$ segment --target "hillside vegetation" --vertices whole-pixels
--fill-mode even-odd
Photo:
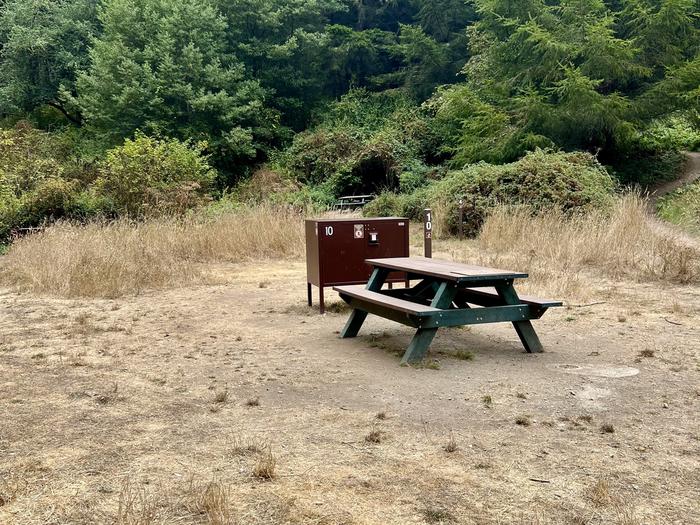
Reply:
[[[679,151],[700,145],[700,16],[696,0],[553,1],[447,0],[308,0],[7,0],[0,5],[0,238],[6,241],[26,229],[59,219],[88,220],[184,213],[225,197],[217,209],[232,208],[252,198],[323,209],[344,193],[387,193],[374,210],[394,208],[410,214],[427,199],[447,210],[447,226],[453,230],[455,201],[464,197],[473,206],[469,229],[475,232],[492,203],[532,201],[536,206],[554,204],[566,210],[606,203],[615,183],[649,183],[675,176],[681,160]],[[268,181],[262,192],[254,184]]]

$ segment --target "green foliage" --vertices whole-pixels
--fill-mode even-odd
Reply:
[[[57,109],[73,122],[80,122],[80,114],[70,101],[75,91],[75,83],[78,72],[88,66],[88,47],[90,40],[97,30],[96,2],[89,0],[9,0],[0,3],[0,114],[14,112],[29,112],[47,103]]]
[[[614,173],[621,183],[650,186],[656,183],[674,180],[678,177],[682,170],[684,162],[684,155],[675,149],[655,152],[641,151],[635,151],[618,160],[616,164]]]
[[[79,176],[81,167],[70,160],[67,150],[55,136],[35,130],[22,121],[12,130],[0,130],[0,240],[6,239],[14,229],[38,226],[46,221],[88,213],[92,214],[95,210],[85,208],[85,199],[80,196],[85,186]]]
[[[399,194],[391,192],[384,192],[377,196],[378,197],[363,208],[363,215],[370,217],[388,217],[392,216],[401,217],[406,217],[413,220],[421,220],[424,209],[429,206],[430,200],[430,194],[427,188],[422,188],[412,193],[403,193]]]
[[[442,151],[451,157],[450,163],[457,168],[474,162],[483,161],[497,163],[512,161],[523,155],[529,148],[553,146],[552,142],[545,137],[527,131],[517,122],[517,118],[495,104],[484,101],[473,89],[466,85],[459,85],[440,90],[426,105],[435,116],[430,126],[441,139]]]
[[[238,160],[255,158],[259,151],[275,140],[277,116],[264,105],[266,95],[259,83],[246,77],[245,68],[236,57],[226,52],[227,42],[226,23],[210,0],[107,0],[100,14],[104,32],[94,43],[90,54],[91,68],[78,79],[79,102],[88,123],[102,133],[117,138],[129,136],[138,129],[189,140],[207,141],[222,166]]]
[[[430,135],[427,123],[418,110],[404,95],[386,93],[373,95],[361,90],[350,93],[330,107],[323,121],[311,131],[298,135],[290,147],[276,159],[276,163],[302,183],[322,188],[322,193],[335,197],[351,193],[371,193],[383,189],[397,188],[403,179],[404,187],[419,186],[429,170],[423,158],[426,138]]]
[[[450,232],[458,232],[459,200],[463,199],[465,203],[465,231],[472,235],[477,233],[490,209],[498,205],[526,205],[535,210],[541,210],[554,207],[569,212],[594,208],[603,208],[611,204],[615,186],[613,179],[594,157],[585,153],[549,152],[537,149],[516,162],[498,166],[481,163],[470,166],[463,170],[451,172],[431,189],[431,203],[443,210],[445,224]]]
[[[98,194],[108,198],[116,212],[137,217],[148,214],[181,213],[206,202],[209,189],[216,176],[216,172],[209,166],[207,157],[203,153],[206,148],[204,143],[183,143],[175,139],[158,139],[138,133],[135,139],[125,141],[124,145],[109,151],[100,171],[100,175],[95,185]]]
[[[675,223],[691,232],[696,234],[700,233],[700,182],[695,182],[668,195],[660,199],[658,206],[658,213],[660,217],[671,222]]]
[[[490,210],[499,205],[526,205],[536,211],[555,208],[568,212],[574,212],[594,208],[604,208],[612,204],[615,187],[613,179],[594,157],[585,153],[549,152],[537,149],[516,162],[503,165],[478,163],[461,170],[449,172],[445,177],[409,195],[383,194],[365,208],[365,215],[400,215],[418,219],[426,205],[441,210],[439,219],[448,233],[457,233],[459,229],[459,200],[465,202],[464,231],[471,235],[477,234]]]
[[[662,119],[654,120],[641,135],[638,140],[640,146],[646,150],[656,152],[660,152],[676,150],[696,150],[700,145],[700,129],[694,126],[688,117],[682,114],[673,114]]]
[[[601,157],[614,163],[645,150],[649,144],[640,143],[640,131],[645,129],[644,120],[652,116],[661,116],[680,108],[696,112],[699,69],[696,65],[700,28],[691,0],[675,0],[661,3],[644,0],[635,0],[609,4],[599,0],[540,2],[519,2],[517,6],[498,0],[475,0],[480,19],[471,32],[470,46],[473,55],[464,70],[468,77],[467,85],[440,92],[435,103],[438,121],[447,123],[445,146],[454,154],[457,165],[478,160],[505,162],[536,146],[552,145],[569,150],[579,149],[600,152]],[[660,62],[672,66],[667,70],[658,69],[660,52],[664,57]],[[657,40],[665,50],[657,49]]]
[[[495,198],[515,203],[529,199],[567,207],[579,197],[595,201],[588,176],[607,194],[609,180],[590,176],[598,169],[563,153],[543,154],[538,148],[595,154],[623,182],[649,184],[676,176],[680,163],[679,149],[700,147],[700,8],[697,0],[281,0],[0,0],[0,131],[26,120],[50,135],[21,126],[0,134],[0,238],[12,229],[64,217],[84,219],[97,215],[181,212],[223,192],[222,211],[241,202],[268,200],[304,207],[328,206],[345,193],[382,193],[367,212],[416,216],[426,203],[437,200],[449,209],[448,192],[468,190],[476,201],[472,230]],[[550,177],[529,196],[522,193],[535,178],[526,163],[540,162]],[[215,191],[209,161],[219,170]],[[583,173],[573,181],[573,165]]]
[[[217,0],[216,4],[228,23],[227,36],[230,51],[243,62],[247,71],[258,80],[265,89],[275,94],[269,103],[282,113],[285,123],[296,129],[303,129],[308,123],[311,113],[320,101],[328,99],[330,48],[329,36],[326,29],[333,14],[346,11],[347,7],[337,0],[296,0],[274,1],[248,0]]]

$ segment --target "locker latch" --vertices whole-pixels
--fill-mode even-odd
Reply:
[[[370,232],[369,235],[369,244],[372,245],[378,245],[379,241],[378,232]]]

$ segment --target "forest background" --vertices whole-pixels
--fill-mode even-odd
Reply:
[[[700,144],[700,1],[691,0],[241,0],[0,0],[0,243],[22,231],[60,219],[83,221],[127,216],[136,219],[164,214],[217,213],[262,201],[315,211],[332,205],[342,194],[379,193],[365,213],[417,216],[425,205],[439,206],[449,229],[455,230],[457,201],[469,202],[466,220],[471,233],[477,232],[490,208],[502,202],[568,211],[606,206],[621,188],[633,184],[645,187],[677,176],[683,161],[682,150],[696,150]]]

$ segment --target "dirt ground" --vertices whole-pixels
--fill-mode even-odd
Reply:
[[[157,292],[118,300],[57,300],[0,290],[0,524],[98,523],[383,524],[700,524],[700,287],[614,282],[588,275],[589,297],[584,305],[563,296],[569,307],[552,310],[535,325],[546,348],[544,355],[525,354],[510,324],[441,331],[434,342],[428,367],[399,367],[399,354],[409,342],[411,329],[371,317],[356,340],[337,338],[349,312],[337,306],[324,317],[305,305],[305,263],[297,261],[222,266],[213,270],[222,284]],[[274,460],[274,479],[266,480]]]

